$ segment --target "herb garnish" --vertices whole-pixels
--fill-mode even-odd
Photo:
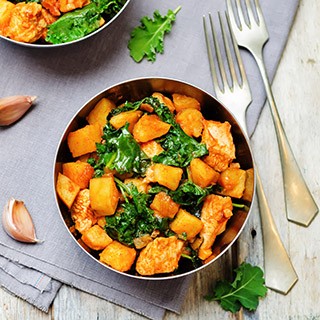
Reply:
[[[182,6],[178,6],[174,11],[168,10],[167,16],[162,16],[157,9],[153,14],[154,20],[146,16],[141,19],[141,26],[136,27],[131,34],[131,38],[128,44],[128,49],[129,47],[131,57],[137,62],[139,62],[145,57],[150,61],[154,62],[156,59],[156,53],[163,53],[164,49],[163,42],[165,33],[169,33],[172,27],[172,23],[175,21],[176,15],[180,10]]]

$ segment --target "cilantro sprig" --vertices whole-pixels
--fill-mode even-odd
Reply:
[[[163,43],[165,34],[170,32],[172,28],[172,25],[176,18],[176,14],[180,11],[181,7],[180,5],[173,11],[169,9],[167,15],[162,16],[157,9],[153,14],[153,20],[147,16],[143,17],[140,21],[141,25],[135,28],[134,29],[131,34],[131,39],[129,40],[128,47],[129,48],[131,57],[137,62],[139,62],[145,57],[150,61],[154,62],[156,59],[156,53],[163,53],[164,49]]]
[[[261,268],[252,265],[248,263],[242,263],[235,271],[236,275],[234,281],[230,283],[226,281],[221,281],[217,282],[212,294],[205,296],[205,299],[209,301],[216,301],[220,302],[222,308],[233,313],[239,311],[242,306],[250,311],[256,310],[259,303],[259,297],[263,297],[267,294],[267,289],[264,284],[263,272]]]

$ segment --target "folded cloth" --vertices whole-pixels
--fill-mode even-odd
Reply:
[[[55,152],[64,129],[74,114],[89,98],[105,88],[123,80],[145,76],[158,76],[182,79],[212,93],[212,83],[207,60],[202,25],[202,16],[225,9],[224,1],[204,1],[190,0],[183,4],[170,34],[165,37],[165,54],[158,55],[155,63],[144,61],[136,64],[129,55],[127,44],[132,28],[139,24],[139,20],[146,15],[150,16],[157,8],[161,14],[166,14],[168,9],[175,9],[181,2],[176,0],[142,0],[130,2],[124,13],[105,30],[91,38],[73,45],[52,49],[31,49],[0,40],[1,67],[0,86],[0,96],[23,94],[38,95],[38,102],[18,123],[6,128],[0,128],[0,209],[11,196],[24,201],[33,218],[38,236],[43,242],[34,245],[20,243],[13,240],[0,227],[0,285],[42,310],[47,311],[62,283],[70,285],[108,300],[153,319],[162,319],[167,309],[178,313],[183,302],[191,276],[163,282],[132,279],[109,270],[96,262],[80,248],[70,236],[59,216],[54,197],[53,184],[53,169]],[[274,75],[298,5],[298,0],[260,0],[270,34],[270,40],[264,49],[270,80]],[[252,88],[254,101],[247,113],[249,132],[253,132],[265,99],[263,87],[257,68],[249,54],[242,53]]]

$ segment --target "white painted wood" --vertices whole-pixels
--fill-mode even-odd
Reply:
[[[318,204],[320,204],[320,170],[318,165],[320,158],[320,41],[320,2],[316,0],[301,0],[301,4],[273,85],[274,95],[278,105],[281,117],[294,153],[304,176]],[[276,140],[270,113],[267,106],[263,112],[256,131],[252,139],[252,144],[267,197],[284,244],[288,251],[300,279],[287,296],[268,291],[267,297],[261,301],[257,311],[253,313],[244,312],[243,319],[290,319],[294,320],[307,319],[320,319],[320,306],[319,302],[320,286],[319,276],[320,272],[320,215],[315,219],[308,228],[301,227],[287,221],[285,216],[284,197],[282,187],[282,177]],[[0,319],[48,320],[99,319],[141,319],[145,318],[116,305],[64,285],[55,300],[49,314],[43,313],[22,300],[11,295],[0,288]],[[217,303],[204,301],[203,297],[217,280],[230,276],[230,258],[226,254],[222,259],[196,275],[187,295],[181,315],[177,315],[170,312],[166,314],[165,320],[224,319],[228,320],[242,318],[224,311]],[[241,252],[239,259],[263,266],[262,239],[257,202],[244,232],[239,241]],[[253,229],[257,232],[255,238],[250,234]]]

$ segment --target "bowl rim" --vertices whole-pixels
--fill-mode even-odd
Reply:
[[[231,111],[221,102],[215,97],[202,88],[180,79],[170,77],[148,76],[146,77],[138,77],[132,78],[118,82],[103,89],[85,102],[76,112],[66,126],[59,140],[54,157],[52,181],[53,181],[53,190],[56,206],[58,210],[60,218],[61,218],[64,226],[71,237],[80,248],[84,252],[92,259],[103,267],[120,275],[128,277],[133,279],[159,281],[176,279],[188,276],[200,271],[212,264],[228,251],[242,233],[252,212],[255,198],[256,188],[256,169],[252,149],[248,137]],[[82,247],[69,229],[63,217],[59,204],[59,199],[56,190],[57,160],[58,154],[67,132],[73,122],[79,114],[89,103],[100,95],[110,90],[115,87],[138,81],[144,81],[152,80],[167,80],[181,83],[184,85],[190,86],[206,94],[215,100],[231,115],[238,126],[249,150],[254,174],[253,177],[253,189],[252,200],[245,219],[242,225],[235,236],[229,244],[222,249],[220,253],[215,256],[212,260],[195,269],[179,274],[164,276],[141,276],[119,271],[101,262]]]
[[[57,44],[52,44],[46,43],[48,44],[42,44],[28,43],[15,40],[11,39],[0,34],[0,38],[5,40],[9,42],[9,43],[16,44],[23,47],[32,48],[55,48],[62,47],[78,43],[90,37],[95,35],[106,28],[114,21],[118,18],[118,17],[125,9],[131,0],[126,0],[126,2],[117,14],[109,20],[101,27],[100,27],[94,31],[79,39],[68,42]]]

